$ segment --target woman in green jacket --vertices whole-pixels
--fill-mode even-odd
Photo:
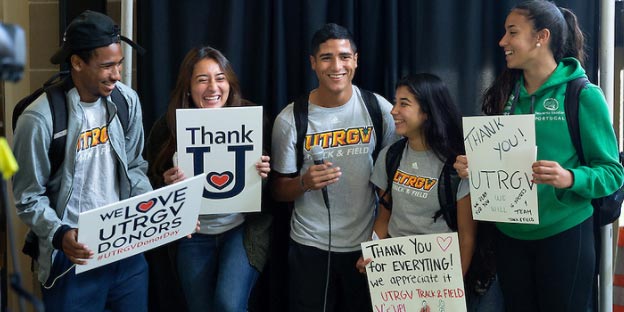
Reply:
[[[582,64],[584,39],[574,14],[547,1],[526,1],[512,9],[505,22],[505,34],[499,43],[505,53],[507,68],[486,92],[482,109],[487,115],[506,114],[535,114],[537,160],[533,165],[533,182],[537,184],[538,198],[539,224],[497,223],[499,234],[496,250],[497,267],[507,311],[588,311],[591,303],[595,262],[594,237],[591,199],[605,196],[612,193],[622,185],[624,171],[618,160],[618,150],[605,99],[599,87],[591,84],[581,91],[579,98],[579,123],[582,144],[587,165],[581,165],[569,133],[563,104],[567,82],[578,77],[586,77]],[[461,176],[468,176],[468,164],[465,156],[458,156],[455,166]]]

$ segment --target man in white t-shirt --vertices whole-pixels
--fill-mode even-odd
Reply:
[[[314,34],[312,39],[310,61],[320,85],[309,93],[307,130],[303,146],[303,161],[300,171],[297,166],[296,129],[292,102],[279,114],[274,124],[272,141],[273,169],[277,174],[272,188],[276,199],[280,201],[295,201],[291,222],[289,257],[289,311],[323,311],[326,300],[327,311],[371,311],[365,275],[359,273],[354,265],[361,254],[360,243],[368,240],[372,229],[374,212],[376,204],[373,188],[369,181],[373,166],[373,151],[376,145],[388,145],[395,139],[393,122],[390,112],[392,105],[381,96],[375,95],[383,117],[383,142],[377,142],[372,120],[364,103],[361,90],[352,84],[357,64],[357,48],[349,31],[344,27],[334,24],[326,24]],[[323,147],[325,164],[314,165],[310,151],[315,144]],[[331,208],[326,207],[321,190],[326,187]],[[330,269],[327,268],[329,250],[331,254]],[[325,289],[327,278],[330,283],[326,294]]]

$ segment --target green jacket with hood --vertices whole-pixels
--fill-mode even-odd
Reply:
[[[558,162],[562,168],[569,170],[573,174],[574,180],[571,188],[559,189],[549,185],[537,184],[539,217],[539,225],[527,224],[498,223],[497,227],[505,234],[516,239],[534,240],[549,237],[576,226],[592,215],[591,199],[609,195],[622,185],[624,177],[623,169],[618,160],[618,149],[605,98],[600,88],[592,84],[582,90],[579,99],[579,119],[581,140],[587,165],[581,165],[578,158],[570,136],[563,106],[567,82],[586,75],[578,60],[571,58],[563,58],[556,69],[544,84],[532,94],[528,94],[521,77],[519,97],[513,114],[535,114],[535,124],[537,151],[537,160],[549,160]]]

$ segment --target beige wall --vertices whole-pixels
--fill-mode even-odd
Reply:
[[[2,3],[2,20],[6,23],[10,23],[17,24],[23,28],[26,36],[27,53],[30,53],[31,39],[29,35],[31,30],[30,21],[31,19],[29,6],[32,4],[25,0],[0,0]],[[31,74],[29,55],[26,59],[27,64],[22,80],[16,83],[12,83],[6,82],[4,90],[2,90],[4,98],[4,116],[11,116],[12,112],[12,108],[16,100],[28,94],[30,89]],[[18,251],[18,257],[20,264],[20,271],[22,275],[22,284],[28,290],[38,289],[35,285],[34,281],[30,272],[30,262],[27,256]],[[13,209],[9,209],[11,214],[9,217],[14,227],[14,232],[16,243],[15,250],[21,250],[22,241],[27,229],[17,218]],[[18,304],[16,296],[9,291],[8,296],[8,306],[9,310],[17,310]],[[12,133],[8,129],[6,134],[10,144],[12,141]],[[9,263],[9,274],[13,273],[12,268],[11,257],[8,255]],[[6,118],[6,128],[11,130],[10,118]],[[11,203],[13,202],[11,197]]]
[[[58,71],[58,66],[50,64],[49,59],[58,46],[59,42],[58,0],[0,0],[0,20],[6,23],[17,24],[23,28],[26,36],[27,53],[26,60],[26,66],[23,78],[17,83],[4,83],[4,88],[0,87],[0,103],[5,102],[3,114],[7,131],[6,136],[12,145],[11,118],[14,104],[40,86],[53,74]],[[23,285],[28,291],[33,291],[40,297],[39,285],[30,271],[30,259],[20,252],[25,234],[27,229],[16,216],[14,209],[9,209],[11,213],[10,218],[14,227],[16,242],[15,248],[18,252]],[[107,9],[110,15],[115,21],[120,22],[121,10],[121,0],[108,0]],[[8,296],[8,310],[18,310],[18,302],[16,296],[9,291]],[[8,267],[12,275],[12,263],[8,255],[9,264],[0,263],[4,267]],[[1,248],[0,253],[6,252],[7,248]],[[33,311],[30,307],[26,311]],[[11,208],[13,202],[11,197]]]

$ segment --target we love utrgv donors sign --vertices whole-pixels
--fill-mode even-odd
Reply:
[[[180,109],[176,110],[177,126],[177,157],[178,165],[184,172],[187,177],[205,173],[206,177],[204,183],[203,197],[200,214],[211,214],[260,211],[262,181],[256,170],[255,165],[260,159],[262,152],[262,107],[237,107],[202,109]]]
[[[160,189],[96,209],[81,213],[79,219],[78,241],[89,247],[94,253],[94,257],[87,260],[87,265],[76,265],[76,274],[117,261],[157,247],[185,236],[193,232],[196,227],[202,195],[204,175],[200,175]]]

